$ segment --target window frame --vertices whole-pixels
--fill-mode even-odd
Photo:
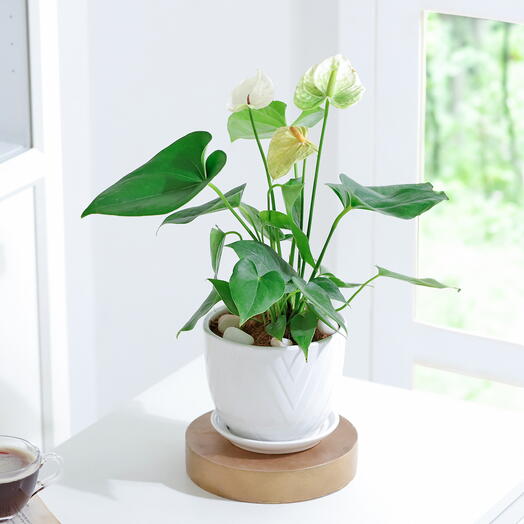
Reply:
[[[44,448],[52,448],[71,435],[70,410],[69,357],[67,343],[67,322],[65,292],[65,273],[62,160],[61,153],[61,119],[57,0],[27,0],[27,22],[30,88],[31,139],[26,150],[0,163],[0,201],[29,187],[33,188],[34,200],[39,334],[41,411],[42,427],[42,440]]]
[[[0,163],[28,149],[31,145],[31,118],[28,27],[27,0],[4,0],[0,5],[0,23],[2,27],[0,34],[0,59],[3,63],[0,69],[0,83],[2,96],[0,102]]]
[[[341,142],[359,143],[357,167],[365,169],[364,173],[352,171],[361,182],[381,185],[419,182],[423,174],[423,146],[425,61],[423,41],[424,13],[430,11],[455,15],[491,19],[514,23],[524,23],[524,5],[510,0],[499,0],[495,3],[479,3],[474,0],[377,0],[365,6],[347,6],[341,10],[341,45],[343,52],[350,53],[358,70],[361,66],[353,56],[354,49],[359,59],[365,58],[357,47],[365,46],[368,59],[372,61],[373,67],[367,66],[367,75],[362,75],[370,102],[352,117],[351,129],[341,128]],[[371,304],[364,304],[366,313],[353,314],[362,304],[356,304],[350,314],[358,332],[355,363],[365,363],[355,370],[351,370],[351,355],[347,368],[350,374],[389,384],[411,388],[414,363],[421,364],[517,385],[524,386],[524,346],[510,342],[431,325],[415,320],[415,288],[384,278],[369,292]],[[362,254],[369,271],[376,264],[410,275],[417,275],[417,221],[399,221],[376,214],[368,219],[362,234],[372,237],[371,245]],[[368,29],[366,37],[351,35],[356,23]],[[353,234],[358,223],[347,228],[347,239]],[[371,151],[373,160],[368,162],[360,156]],[[348,254],[340,249],[339,265]],[[374,123],[369,131],[369,122]]]

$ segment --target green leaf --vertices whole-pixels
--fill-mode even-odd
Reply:
[[[281,341],[284,336],[285,332],[287,323],[287,319],[285,314],[280,314],[277,319],[266,326],[266,332],[273,337]]]
[[[226,237],[226,233],[225,233],[217,226],[216,226],[210,230],[210,247],[211,263],[215,279],[217,276],[224,245]]]
[[[300,196],[304,187],[302,177],[297,178],[292,178],[280,186],[287,214],[292,217],[297,226],[299,225],[300,215],[300,208],[297,204]]]
[[[238,310],[232,298],[231,293],[230,286],[228,282],[223,280],[215,279],[208,279],[213,285],[218,294],[228,310],[232,314],[238,315]]]
[[[411,219],[418,216],[427,211],[440,202],[449,199],[444,192],[435,192],[431,183],[393,185],[385,186],[362,186],[342,173],[340,176],[341,184],[326,184],[336,193],[345,209],[361,209],[373,211],[403,219]]]
[[[289,240],[293,238],[293,235],[289,233],[287,234],[283,233],[279,228],[272,226],[266,224],[266,226],[264,229],[264,235],[266,238],[271,239],[271,235],[273,235],[273,239],[277,239],[280,241],[285,241]]]
[[[287,215],[278,211],[260,211],[260,217],[263,222],[267,223],[275,227],[291,230],[300,254],[305,261],[313,267],[316,265],[310,249],[308,238],[295,223],[290,216]]]
[[[301,217],[302,216],[303,216],[302,210],[303,200],[298,198],[293,207],[291,216],[295,224],[300,227]]]
[[[193,220],[202,215],[208,214],[227,209],[221,198],[217,198],[213,200],[198,206],[184,209],[176,212],[166,217],[160,226],[167,224],[184,224],[192,222]],[[243,184],[223,194],[234,209],[240,205],[243,192],[247,184]]]
[[[261,109],[253,109],[252,112],[258,134],[261,139],[271,138],[275,131],[279,128],[287,125],[286,118],[286,103],[279,101],[275,101]],[[255,139],[250,119],[248,109],[233,113],[229,116],[227,127],[232,142],[238,139]],[[323,117],[324,110],[316,107],[315,109],[304,111],[300,114],[292,125],[297,126],[312,127],[318,123]]]
[[[359,283],[351,283],[343,281],[332,273],[328,271],[322,271],[320,275],[320,276],[324,276],[333,282],[337,287],[342,288],[356,288],[361,286],[361,284]]]
[[[290,280],[291,281],[286,282],[285,294],[289,294],[292,293],[297,290],[297,288],[295,284]]]
[[[253,207],[242,202],[239,207],[241,213],[255,230],[257,231],[259,235],[263,235],[264,237],[271,238],[268,230],[271,229],[272,238],[282,241],[289,240],[293,236],[283,234],[278,228],[272,227],[264,224],[260,217],[260,211]]]
[[[261,235],[263,230],[263,224],[261,220],[259,215],[259,211],[255,208],[245,203],[240,203],[239,208],[241,213],[255,230]]]
[[[251,240],[242,240],[226,245],[234,250],[240,259],[249,259],[256,265],[258,275],[263,275],[271,271],[275,271],[279,272],[285,281],[290,280],[292,276],[297,276],[297,274],[291,266],[286,262],[272,249],[268,246],[259,242]]]
[[[297,343],[304,353],[306,360],[308,359],[308,350],[314,336],[317,327],[318,319],[315,313],[308,308],[305,312],[295,315],[290,322],[290,327],[291,335],[296,343]]]
[[[432,278],[416,278],[407,276],[399,273],[393,272],[379,266],[376,266],[380,276],[391,278],[408,282],[412,284],[433,288],[437,288],[441,289],[448,288],[455,289],[460,292],[460,288],[443,284]]]
[[[241,325],[250,318],[258,314],[266,312],[271,306],[283,296],[285,287],[285,283],[278,271],[272,271],[268,272],[263,275],[258,274],[256,266],[251,260],[245,259],[240,259],[234,267],[232,276],[230,280],[230,288],[231,294],[239,313]]]
[[[210,133],[203,131],[196,131],[181,138],[160,152],[143,165],[124,177],[97,196],[83,212],[82,217],[92,214],[100,214],[126,216],[140,216],[164,214],[176,210],[196,196],[222,169],[226,161],[226,154],[219,150],[213,152],[204,163],[205,150],[212,137]]]
[[[316,107],[315,108],[303,111],[292,124],[292,126],[304,126],[309,128],[314,127],[317,123],[323,119],[324,113],[324,107]]]
[[[338,329],[337,325],[334,325],[334,322],[345,329],[345,323],[343,317],[335,310],[327,293],[324,289],[314,282],[310,282],[306,283],[302,278],[293,276],[292,279],[296,286],[302,293],[318,316],[320,318],[328,325],[334,329]]]
[[[325,291],[331,299],[343,302],[347,301],[340,291],[337,285],[330,279],[326,277],[319,276],[319,277],[314,278],[310,281],[315,283],[321,287]]]
[[[220,296],[214,288],[209,295],[200,306],[197,310],[178,332],[177,337],[184,331],[189,331],[193,329],[200,318],[205,315],[211,310],[214,305],[220,301]]]
[[[252,113],[259,138],[263,139],[267,138],[271,138],[275,130],[286,125],[286,119],[285,115],[286,109],[286,103],[279,101],[274,101],[267,106],[261,109],[252,109]],[[232,113],[229,117],[227,127],[232,142],[238,139],[255,139],[248,109],[244,110]]]

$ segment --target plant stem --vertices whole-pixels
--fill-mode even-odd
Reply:
[[[300,229],[303,230],[304,222],[304,191],[305,183],[306,167],[306,163],[307,159],[303,159],[302,174],[302,181],[303,187],[302,189],[300,199],[301,197],[300,216]]]
[[[276,210],[276,203],[274,193],[272,186],[266,157],[260,141],[253,116],[252,109],[248,106],[248,112],[250,119],[253,131],[255,138],[264,167],[266,175],[267,182],[269,190],[269,194],[267,204],[268,210]],[[276,245],[278,254],[281,255],[281,248],[279,239],[274,239],[270,229],[269,231],[270,237],[270,242],[273,248],[273,242]]]
[[[380,274],[376,274],[361,285],[351,296],[343,305],[335,310],[339,311],[343,309],[348,306],[355,297],[371,282],[380,276]]]
[[[317,156],[312,190],[311,195],[308,219],[307,232],[306,234],[309,241],[312,227],[312,221],[318,180],[321,156],[322,152],[329,109],[330,104],[326,98],[323,121]]]
[[[224,195],[214,184],[208,182],[208,186],[216,192],[219,197],[224,203],[224,204],[231,212],[244,228],[247,232],[252,238],[253,240],[258,241],[257,237],[255,235],[244,221],[238,214],[231,205],[227,199]]]
[[[351,207],[347,207],[336,217],[331,227],[320,254],[318,259],[312,272],[310,279],[314,278],[318,270],[325,255],[327,248],[332,237],[340,221],[344,215],[348,213],[351,209]]]
[[[272,189],[271,178],[269,172],[267,161],[264,151],[262,147],[256,127],[251,107],[248,111],[252,127],[257,145],[261,156],[265,171],[267,180],[268,188],[270,188],[271,209],[276,211],[276,206],[274,193]],[[268,205],[268,210],[270,209]]]
[[[304,158],[302,168],[302,180],[303,186],[301,191],[300,200],[300,221],[299,225],[301,230],[304,231],[304,218],[305,196],[305,188],[306,166],[306,160]],[[305,261],[301,260],[302,264],[299,263],[298,266],[299,276],[303,277],[305,269]]]
[[[290,250],[289,263],[293,268],[294,263],[296,244],[295,238],[293,238]],[[294,178],[297,179],[298,177],[298,170],[296,162],[293,166],[294,170]],[[301,260],[300,259],[300,253],[297,259],[298,268],[299,267],[300,267]],[[291,219],[293,220],[292,216]]]
[[[302,183],[303,185],[300,196],[300,213],[299,226],[302,231],[304,230],[304,218],[305,196],[306,167],[306,163],[307,159],[304,159],[302,166]],[[299,273],[300,277],[303,277],[305,269],[306,260],[302,260],[299,253],[297,261],[297,269]],[[302,302],[301,294],[299,293],[296,298],[297,308],[298,310]],[[294,299],[292,308],[295,312],[295,301]]]
[[[240,240],[244,240],[243,239],[241,235],[241,234],[234,230],[230,230],[232,231],[225,232],[225,236],[234,234],[238,236]]]
[[[247,221],[252,227],[256,235],[259,242],[264,243],[263,231],[262,230],[262,234],[259,232],[255,224],[249,214],[247,217],[245,217]]]

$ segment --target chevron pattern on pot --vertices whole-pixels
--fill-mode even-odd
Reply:
[[[298,346],[283,348],[267,348],[238,344],[218,337],[210,332],[206,332],[206,364],[210,391],[219,417],[234,434],[244,438],[269,441],[297,440],[313,434],[323,425],[332,410],[331,398],[335,384],[342,371],[345,346],[345,339],[337,333],[325,341],[313,343],[310,347],[308,363]]]
[[[282,423],[292,425],[297,423],[297,417],[308,412],[316,415],[309,420],[308,433],[320,427],[329,415],[331,411],[330,401],[333,387],[335,382],[331,376],[339,370],[332,370],[332,361],[329,357],[329,349],[323,345],[310,353],[308,362],[306,362],[301,351],[293,352],[282,352],[279,358],[274,360],[271,370],[274,383],[270,391],[282,417]]]

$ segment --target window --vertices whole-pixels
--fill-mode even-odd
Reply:
[[[418,236],[419,275],[439,275],[445,281],[464,288],[460,297],[431,293],[424,289],[417,289],[415,313],[416,319],[430,324],[524,344],[524,186],[524,90],[524,26],[500,21],[427,12],[425,23],[425,68],[424,179],[447,189],[451,201],[420,218]],[[415,364],[413,388],[524,411],[524,389],[498,382]]]
[[[0,163],[30,147],[30,105],[28,53],[27,18],[26,0],[1,0],[0,5]]]
[[[495,407],[520,411],[524,411],[524,388],[504,383],[466,375],[416,364],[414,367],[413,388],[417,390],[436,393],[459,399],[490,405]]]
[[[63,265],[63,227],[60,114],[59,98],[57,5],[55,1],[0,0],[0,282],[3,313],[0,329],[0,384],[4,385],[0,407],[0,419],[9,420],[10,433],[22,435],[43,446],[55,443],[69,433],[69,392],[67,374],[67,348],[64,335],[65,289]],[[24,380],[13,380],[13,369],[24,368]],[[29,416],[17,407],[22,403],[28,408]],[[51,321],[53,314],[63,318],[60,322]],[[25,326],[24,334],[20,333],[20,321]]]
[[[433,13],[428,13],[425,27],[426,72],[425,107],[425,152],[424,175],[426,180],[446,189],[451,200],[421,218],[419,232],[419,274],[437,275],[447,282],[461,286],[464,291],[459,297],[417,289],[416,317],[421,321],[524,344],[524,26],[499,21]]]
[[[506,0],[483,2],[468,0],[405,0],[400,3],[376,0],[375,20],[373,85],[375,104],[364,116],[373,120],[374,185],[382,185],[427,180],[448,193],[451,201],[440,204],[416,221],[396,221],[374,216],[372,256],[374,263],[405,274],[427,276],[462,287],[462,292],[414,289],[391,282],[378,282],[373,291],[370,367],[372,380],[401,386],[428,389],[420,380],[432,381],[431,373],[443,375],[440,370],[451,370],[469,381],[469,377],[516,386],[524,386],[524,199],[523,187],[524,115],[524,4]]]

